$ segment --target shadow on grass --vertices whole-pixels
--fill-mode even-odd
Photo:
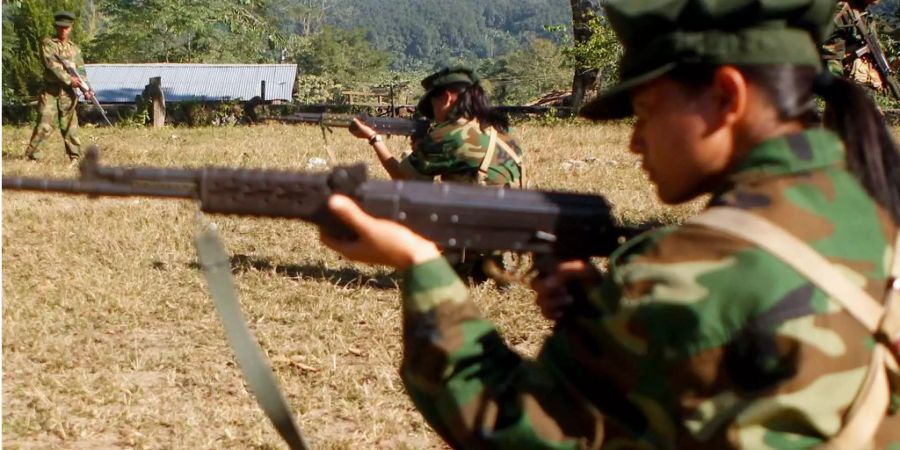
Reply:
[[[326,281],[335,285],[346,287],[351,286],[355,288],[366,287],[383,290],[397,289],[400,283],[400,276],[395,272],[380,271],[374,274],[363,273],[354,268],[348,267],[337,269],[330,269],[321,264],[291,264],[283,265],[273,264],[269,259],[257,258],[242,254],[235,254],[231,258],[232,273],[237,274],[253,270],[265,272],[272,272],[285,277],[296,279],[310,279]],[[192,262],[188,265],[193,269],[200,270],[199,262]]]

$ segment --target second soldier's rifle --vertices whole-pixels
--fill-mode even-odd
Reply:
[[[866,19],[863,14],[846,4],[843,9],[839,13],[837,19],[839,25],[850,26],[854,27],[865,44],[854,52],[856,57],[858,58],[868,54],[872,60],[879,74],[884,81],[894,98],[900,100],[900,86],[894,78],[894,71],[891,67],[881,46],[877,35],[868,24]]]
[[[326,130],[331,133],[331,128],[351,128],[353,118],[357,118],[380,134],[410,136],[415,140],[420,139],[428,133],[430,122],[426,119],[408,119],[392,117],[377,117],[365,115],[356,116],[348,114],[320,113],[296,113],[285,116],[259,116],[257,120],[268,120],[286,123],[306,123],[319,125],[322,129],[324,138]]]
[[[77,78],[81,84],[80,89],[86,97],[89,92],[92,93],[91,100],[93,104],[100,112],[107,125],[112,126],[112,125],[105,111],[99,102],[93,90],[85,78],[81,76],[75,67],[68,61],[56,54],[55,53],[55,58],[61,63],[66,71],[73,77]]]

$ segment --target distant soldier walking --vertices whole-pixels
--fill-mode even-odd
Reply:
[[[38,101],[39,118],[26,151],[26,156],[31,160],[40,160],[43,156],[40,149],[42,144],[55,128],[54,123],[59,128],[65,143],[65,152],[71,160],[79,159],[81,143],[77,135],[78,125],[76,110],[78,96],[75,89],[82,86],[78,78],[70,75],[65,69],[59,58],[68,62],[84,75],[84,64],[80,48],[68,39],[76,16],[72,12],[60,11],[54,14],[56,30],[56,38],[47,37],[42,41],[41,52],[41,60],[44,66],[44,85]],[[93,95],[91,91],[86,91],[85,96],[89,101]]]

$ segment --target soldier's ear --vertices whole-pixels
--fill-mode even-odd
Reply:
[[[735,67],[726,65],[718,68],[713,79],[712,90],[715,113],[718,117],[719,126],[731,126],[744,118],[748,105],[750,90],[746,77]]]

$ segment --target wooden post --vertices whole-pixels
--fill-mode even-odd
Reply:
[[[162,128],[165,124],[166,111],[164,94],[161,88],[161,77],[154,77],[149,79],[149,83],[145,90],[150,98],[151,102],[151,110],[152,126],[155,128]]]
[[[389,93],[390,95],[390,116],[395,118],[396,114],[394,96],[394,84],[393,79],[390,83]]]
[[[261,80],[260,93],[260,97],[263,102],[266,100],[266,82],[265,80]]]

